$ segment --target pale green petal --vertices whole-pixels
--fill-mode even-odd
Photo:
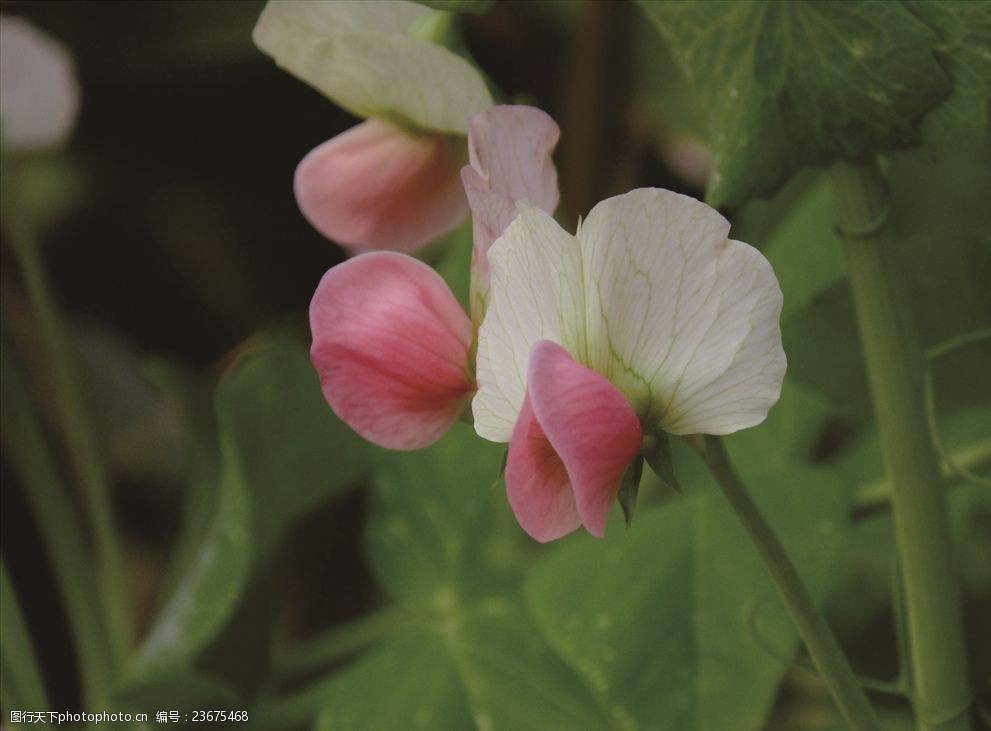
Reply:
[[[779,395],[785,366],[778,322],[781,305],[781,292],[767,260],[751,246],[727,240],[729,225],[716,211],[693,199],[663,190],[642,189],[605,201],[594,208],[578,235],[582,245],[588,279],[588,364],[616,384],[630,399],[647,428],[659,427],[676,434],[702,433],[726,434],[761,422]]]
[[[254,38],[256,45],[275,59],[278,65],[320,91],[339,105],[359,116],[380,118],[423,129],[458,134],[466,134],[468,117],[491,106],[493,102],[482,78],[468,62],[446,49],[423,40],[403,35],[407,27],[422,11],[421,5],[408,10],[412,3],[294,3],[269,2],[255,29]],[[388,5],[398,11],[392,21],[381,5]]]
[[[583,275],[579,242],[542,210],[519,203],[519,215],[490,249],[491,285],[489,306],[479,332],[477,362],[478,391],[473,402],[475,429],[481,437],[499,442],[508,441],[524,400],[528,359],[534,342],[549,339],[563,346],[579,361],[585,361],[584,304]]]
[[[366,0],[276,0],[266,4],[255,28],[253,36],[255,43],[269,54],[270,48],[286,40],[323,40],[334,34],[348,31],[363,32],[376,32],[400,35],[405,34],[419,17],[431,11],[421,4],[402,0],[377,0],[373,2]]]

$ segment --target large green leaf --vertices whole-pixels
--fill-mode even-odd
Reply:
[[[680,62],[708,112],[715,167],[707,197],[715,205],[737,205],[752,197],[770,195],[801,166],[866,155],[919,142],[915,123],[950,92],[950,82],[932,54],[940,38],[900,3],[856,2],[663,2],[644,1],[640,3]]]
[[[187,666],[195,656],[222,628],[238,601],[250,574],[253,552],[251,532],[251,506],[242,471],[229,438],[223,438],[221,444],[223,457],[221,483],[213,520],[201,547],[167,603],[159,614],[151,631],[144,641],[129,671],[125,684],[128,688],[149,683],[152,676]]]
[[[908,10],[934,30],[939,38],[936,48],[936,56],[953,81],[953,92],[949,99],[924,119],[922,130],[927,137],[938,138],[951,145],[959,144],[961,130],[970,137],[986,136],[991,130],[988,126],[988,104],[991,94],[987,81],[991,70],[991,57],[986,50],[991,47],[991,5],[985,2],[973,2],[969,0],[910,0],[905,3]]]
[[[518,594],[524,555],[519,550],[522,533],[511,518],[503,489],[496,484],[504,447],[479,440],[468,426],[456,427],[439,444],[420,452],[393,456],[376,472],[374,513],[368,531],[369,557],[381,583],[422,619],[402,626],[393,637],[315,690],[321,697],[320,729],[429,728],[540,730],[607,729],[609,722],[578,675],[554,653],[533,624]]]
[[[127,685],[148,684],[152,676],[186,667],[227,624],[241,598],[258,562],[267,556],[284,530],[302,513],[346,488],[365,471],[371,449],[334,416],[320,393],[318,380],[301,346],[279,342],[240,359],[219,386],[215,400],[220,439],[220,487],[211,524],[173,594],[157,618],[130,671]]]
[[[687,499],[644,512],[625,536],[614,522],[603,543],[586,537],[566,546],[543,563],[528,579],[528,597],[538,622],[556,649],[580,672],[612,714],[614,727],[637,729],[716,729],[761,727],[795,646],[796,632],[775,593],[774,585],[740,525],[697,462],[681,448],[678,478],[691,494]],[[788,392],[786,408],[777,407],[768,426],[742,433],[729,441],[738,467],[812,589],[820,595],[825,587],[826,571],[846,524],[846,495],[832,475],[803,466],[793,457],[808,447],[822,412],[796,392]]]
[[[367,552],[380,583],[394,595],[411,601],[448,601],[453,593],[475,596],[489,593],[507,575],[518,569],[518,529],[512,520],[502,487],[497,484],[504,447],[479,439],[468,426],[458,425],[438,444],[426,450],[405,454],[394,454],[375,472],[373,518],[368,528]]]

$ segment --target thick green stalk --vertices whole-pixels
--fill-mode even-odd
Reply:
[[[87,421],[81,396],[74,374],[75,354],[65,334],[45,268],[41,260],[39,245],[29,229],[14,221],[7,221],[7,229],[12,249],[17,257],[26,291],[35,313],[40,335],[47,352],[57,408],[71,466],[82,487],[91,523],[95,546],[99,587],[116,661],[122,660],[130,644],[132,623],[126,573],[119,537],[113,520],[108,481],[93,431]]]
[[[947,499],[939,456],[929,433],[924,400],[925,360],[915,328],[907,291],[891,253],[897,243],[891,239],[886,224],[888,201],[884,179],[875,159],[861,163],[839,163],[832,172],[839,230],[844,239],[848,270],[884,459],[893,485],[893,510],[896,544],[904,585],[909,640],[914,709],[919,731],[968,731],[970,699],[961,608],[949,526]]]
[[[832,697],[848,726],[856,731],[880,731],[880,726],[873,709],[823,616],[781,544],[733,469],[722,440],[718,437],[706,436],[702,456],[741,522],[755,544],[794,622],[814,664],[829,688]]]

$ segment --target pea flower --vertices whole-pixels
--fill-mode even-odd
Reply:
[[[582,526],[601,538],[625,471],[642,446],[643,435],[659,429],[679,436],[700,433],[723,435],[761,423],[778,398],[786,366],[778,322],[783,298],[769,263],[754,247],[728,239],[729,223],[713,209],[689,197],[658,189],[640,189],[598,203],[572,237],[540,209],[520,204],[519,215],[487,253],[492,274],[489,305],[478,335],[477,392],[472,403],[477,434],[496,442],[510,442],[505,475],[509,501],[522,528],[540,542],[556,539]]]
[[[313,149],[298,165],[293,184],[302,215],[324,236],[356,250],[379,249],[410,251],[454,228],[469,210],[458,174],[465,158],[464,141],[469,116],[492,106],[492,99],[481,76],[469,63],[447,49],[411,35],[443,15],[420,4],[398,0],[359,2],[327,0],[274,0],[267,4],[254,30],[253,41],[281,67],[318,90],[340,106],[367,121]]]
[[[72,59],[60,43],[54,40],[23,18],[0,14],[0,141],[6,150],[28,151],[60,144],[68,137],[72,130],[79,112],[80,94]]]
[[[418,449],[438,440],[467,410],[476,387],[470,355],[474,336],[474,326],[440,276],[423,262],[396,252],[363,253],[329,270],[319,284],[310,306],[310,322],[313,339],[311,358],[319,374],[324,395],[337,416],[370,442],[392,449]],[[531,107],[496,106],[473,116],[467,126],[472,163],[461,171],[472,202],[474,219],[473,282],[480,291],[488,292],[487,252],[493,241],[516,215],[515,201],[528,200],[552,212],[558,201],[557,178],[550,155],[560,133],[548,114]],[[476,323],[481,320],[483,304],[473,298],[472,308]]]

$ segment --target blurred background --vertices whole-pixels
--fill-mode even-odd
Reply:
[[[342,666],[405,620],[389,610],[389,597],[408,597],[418,575],[388,556],[390,519],[417,511],[395,494],[444,470],[430,456],[403,461],[362,444],[329,414],[307,362],[306,306],[321,275],[345,255],[305,223],[292,197],[293,168],[308,151],[358,121],[258,53],[249,38],[263,2],[32,2],[4,0],[2,13],[28,19],[65,46],[76,63],[82,110],[68,145],[28,161],[4,160],[18,171],[18,215],[31,215],[68,341],[122,543],[124,591],[132,608],[131,641],[142,647],[146,664],[124,693],[96,692],[108,704],[164,709],[207,696],[258,711],[262,728],[268,699],[289,698],[269,723],[272,728],[308,727],[327,701],[307,702],[313,679]],[[506,98],[542,107],[564,131],[556,157],[563,192],[559,218],[568,227],[602,198],[648,184],[702,197],[710,167],[702,117],[657,35],[631,3],[502,3],[463,19],[466,45]],[[785,417],[761,439],[741,444],[783,484],[795,473],[773,455],[793,448],[800,482],[812,485],[828,469],[836,485],[822,494],[885,494],[876,444],[870,438],[870,409],[828,196],[815,171],[805,171],[775,198],[729,212],[735,236],[776,252],[783,289],[798,292],[783,326],[791,370]],[[1,550],[53,710],[87,705],[86,671],[38,515],[37,464],[23,458],[23,436],[36,429],[68,508],[84,516],[87,502],[61,429],[50,360],[6,227],[1,259],[5,398]],[[897,672],[897,618],[890,605],[890,527],[867,498],[861,523],[831,584],[833,617],[864,673],[890,679]],[[926,297],[942,302],[938,311],[922,304],[928,345],[988,325],[991,261],[983,218],[967,219],[974,206],[954,224],[962,233],[948,251],[926,236],[914,244],[927,265],[913,270]],[[972,469],[987,472],[988,347],[972,344],[948,355],[934,375],[940,407],[948,413],[948,448],[959,446]],[[774,716],[769,729],[827,728],[836,722],[820,682],[800,667],[787,670],[795,642],[783,619],[765,619],[771,625],[753,643],[773,667],[754,717]],[[991,585],[986,562],[991,518],[986,499],[968,497],[958,513],[977,679],[989,668]],[[250,567],[233,562],[190,579],[226,512],[232,449],[239,455],[254,495]],[[545,560],[543,587],[553,587],[553,564],[502,518],[483,518],[469,504],[466,522],[500,534],[487,548],[498,571]],[[243,574],[232,599],[212,598],[192,622],[176,608],[176,588],[204,585]],[[466,287],[466,227],[422,255]],[[451,438],[449,465],[476,448],[484,490],[497,478],[499,456],[459,433]],[[161,616],[178,617],[190,647],[168,638]],[[644,495],[646,506],[666,506],[674,497],[656,483]],[[84,520],[79,537],[88,552],[100,542]],[[469,551],[463,537],[437,555]],[[898,716],[905,704],[879,696]],[[568,641],[557,641],[556,651],[568,657]],[[380,462],[389,476],[368,476]],[[980,199],[980,177],[967,194]],[[237,537],[224,544],[236,555]]]

